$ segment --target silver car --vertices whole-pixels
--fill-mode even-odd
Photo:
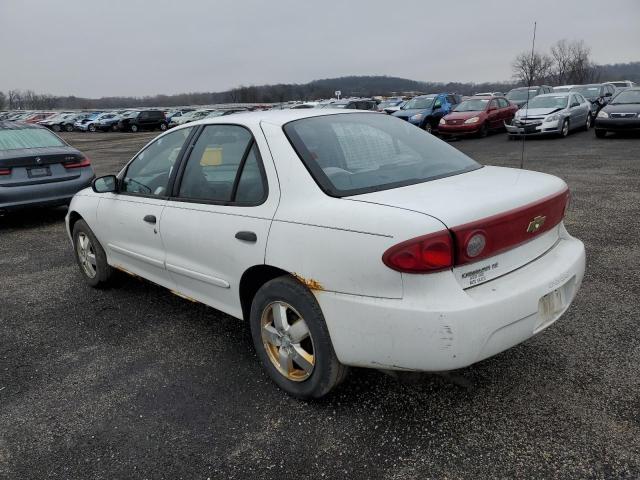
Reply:
[[[538,95],[517,111],[512,121],[504,124],[510,136],[521,136],[558,135],[565,138],[571,130],[580,129],[588,130],[592,124],[591,103],[580,94],[575,92],[559,92],[547,94]]]

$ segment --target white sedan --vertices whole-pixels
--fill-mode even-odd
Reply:
[[[567,233],[563,221],[569,195],[565,182],[553,176],[524,170],[482,166],[442,141],[398,118],[358,111],[302,109],[250,113],[199,121],[164,133],[144,147],[118,174],[101,177],[74,197],[67,216],[67,226],[80,269],[89,285],[105,286],[116,269],[143,277],[176,293],[249,322],[257,354],[270,377],[285,391],[300,398],[322,397],[345,378],[348,366],[414,371],[444,371],[468,366],[520,343],[553,324],[569,307],[582,281],[585,265],[584,245]]]

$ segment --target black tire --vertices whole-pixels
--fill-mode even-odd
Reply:
[[[346,377],[348,367],[340,364],[335,354],[322,312],[315,298],[308,288],[291,276],[282,276],[265,283],[257,292],[252,302],[250,317],[251,334],[255,349],[263,367],[274,382],[287,393],[299,399],[319,398],[327,394]],[[274,302],[283,302],[289,305],[298,312],[306,324],[312,341],[314,361],[313,369],[307,379],[300,381],[291,380],[276,367],[270,357],[262,337],[262,324],[263,314],[269,311]]]
[[[423,128],[427,133],[429,133],[433,134],[433,128],[430,121],[428,120],[427,120]]]
[[[61,129],[60,125],[53,125],[52,129],[56,132],[60,132],[61,130]]]
[[[74,224],[73,231],[73,236],[74,254],[81,273],[87,283],[94,288],[102,288],[108,285],[112,277],[114,272],[112,267],[108,265],[104,250],[95,236],[84,220],[79,220]],[[79,239],[81,235],[85,235],[90,241],[93,248],[93,252],[95,256],[95,276],[90,276],[83,265],[80,256],[78,245]]]
[[[588,113],[586,122],[584,128],[585,131],[588,131],[591,127],[593,123],[593,119],[592,118],[591,113]]]
[[[90,124],[88,127],[88,131],[92,132],[96,132],[96,126],[94,124]]]
[[[118,127],[117,124],[115,124],[111,127],[111,131],[116,132],[118,131]]]
[[[166,131],[167,129],[167,125],[165,123],[161,123],[159,128],[160,128],[161,131]]]
[[[130,131],[134,133],[138,132],[139,131],[139,127],[137,125],[133,124],[130,127]]]
[[[565,119],[563,122],[561,130],[559,134],[560,137],[564,138],[568,136],[570,129],[569,119]]]
[[[66,124],[68,125],[64,125],[66,126],[64,127],[67,132],[71,132],[75,129],[74,128],[72,124]]]
[[[606,136],[607,132],[606,130],[596,128],[595,131],[595,136],[598,138],[603,138]]]
[[[485,122],[480,129],[478,134],[480,138],[484,138],[488,136],[489,132],[489,129],[487,123]]]

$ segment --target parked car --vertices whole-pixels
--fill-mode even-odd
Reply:
[[[613,81],[605,82],[605,83],[613,85],[617,92],[628,88],[632,88],[637,86],[636,83],[629,80],[622,80],[620,81]]]
[[[554,93],[559,92],[557,93],[564,92],[568,92],[577,85],[563,85],[561,86],[557,86],[553,87],[553,91]]]
[[[179,117],[174,117],[169,124],[169,127],[172,128],[176,126],[182,125],[205,118],[205,117],[215,110],[209,109],[200,109],[190,112],[188,112]]]
[[[44,120],[56,114],[56,112],[36,112],[29,115],[22,120],[26,123],[32,124],[36,124],[40,121]]]
[[[141,110],[143,111],[133,112],[131,115],[121,118],[118,123],[118,129],[124,132],[128,131],[133,132],[137,132],[141,130],[153,130],[158,129],[163,131],[167,129],[168,126],[164,114],[161,110]]]
[[[568,234],[562,221],[569,196],[566,184],[555,176],[524,170],[482,166],[442,141],[392,117],[369,112],[306,109],[248,113],[235,117],[233,126],[222,117],[175,128],[152,141],[117,174],[97,178],[92,187],[75,195],[65,222],[80,271],[89,286],[100,286],[109,281],[114,269],[121,269],[249,322],[256,354],[272,380],[287,393],[301,398],[322,397],[345,378],[348,366],[415,371],[444,371],[464,367],[501,352],[548,328],[567,310],[581,284],[585,266],[584,244]]]
[[[93,122],[94,130],[88,129],[91,131],[118,131],[118,124],[122,117],[122,116],[115,112],[107,112],[101,116]]]
[[[91,115],[88,113],[70,113],[58,118],[48,121],[42,125],[54,131],[58,132],[63,131],[71,132],[74,130],[76,122],[80,122],[85,119]]]
[[[223,109],[211,111],[208,115],[207,115],[202,118],[214,118],[216,117],[229,115],[235,113],[241,112],[245,112],[249,111],[245,108],[226,108],[228,109]]]
[[[345,99],[343,100],[338,100],[327,104],[323,107],[326,108],[351,109],[360,110],[368,110],[377,111],[377,101],[370,99]]]
[[[377,107],[378,111],[384,112],[388,114],[387,109],[391,107],[399,107],[405,101],[401,98],[390,98],[392,99],[387,99],[380,102]]]
[[[89,159],[78,150],[70,146],[59,137],[44,127],[23,123],[0,121],[0,214],[24,207],[67,204],[75,193],[90,185],[94,175]]]
[[[460,95],[447,93],[425,95],[417,96],[408,101],[403,107],[392,115],[405,120],[429,132],[437,130],[440,119],[447,114],[451,112],[454,107],[459,104],[462,100]]]
[[[60,126],[65,120],[73,118],[77,115],[75,112],[60,112],[36,123],[39,125],[48,128],[57,132],[61,131],[62,129]]]
[[[621,132],[640,131],[640,87],[631,87],[621,91],[604,107],[599,112],[595,120],[595,133],[596,137],[601,138],[605,137],[608,132]]]
[[[526,135],[558,135],[565,138],[571,130],[580,129],[588,130],[593,122],[590,107],[590,102],[577,92],[559,92],[557,93],[538,95],[522,108],[517,111],[512,122],[504,124],[510,137]]]
[[[81,122],[77,129],[84,131],[95,132],[99,130],[104,131],[112,129],[115,124],[119,121],[119,117],[116,113],[110,112],[103,112],[89,119],[85,122]]]
[[[398,104],[394,106],[389,106],[384,108],[385,113],[391,115],[398,111],[402,109],[402,107],[406,104],[408,100],[404,100]]]
[[[603,83],[601,84],[595,84],[577,85],[572,88],[571,91],[580,93],[585,98],[590,101],[592,117],[595,117],[600,109],[607,104],[615,92],[615,88],[612,84]]]
[[[88,131],[87,124],[93,121],[100,116],[104,112],[100,111],[95,111],[80,117],[75,121],[74,126],[74,130],[83,131]]]
[[[526,104],[528,100],[530,100],[535,97],[542,94],[552,93],[554,89],[550,86],[542,85],[541,86],[521,87],[515,88],[511,90],[507,93],[506,98],[512,103],[516,104],[520,108]]]
[[[490,131],[503,130],[505,122],[510,123],[518,109],[517,105],[511,104],[505,97],[484,97],[480,96],[465,100],[454,108],[452,112],[444,116],[439,123],[438,131],[441,136],[459,136],[477,134],[485,138]]]
[[[172,123],[171,122],[174,118],[176,119],[189,112],[192,112],[196,110],[195,108],[185,108],[173,111],[172,111],[165,115],[168,124]]]

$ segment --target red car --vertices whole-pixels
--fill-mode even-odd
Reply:
[[[51,116],[52,116],[57,112],[38,112],[26,117],[23,121],[23,122],[31,124],[35,124],[40,121],[44,120]]]
[[[504,122],[510,122],[518,108],[515,104],[510,103],[505,97],[482,97],[481,96],[468,98],[455,107],[452,112],[443,117],[440,121],[438,127],[438,131],[441,136],[457,136],[477,134],[483,137],[493,130],[504,129]]]

